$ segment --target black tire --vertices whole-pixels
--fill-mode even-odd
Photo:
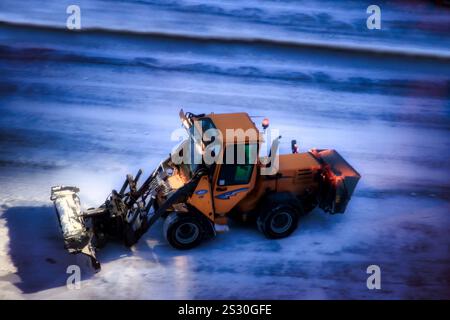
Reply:
[[[195,216],[188,213],[182,213],[174,212],[169,214],[164,222],[164,228],[163,228],[166,239],[172,247],[177,248],[175,249],[185,250],[193,248],[199,245],[203,239],[205,232],[201,222],[200,218]]]
[[[258,228],[267,238],[272,239],[276,239],[283,238],[288,236],[298,227],[299,213],[298,209],[289,204],[279,203],[275,203],[271,206],[270,206],[258,216],[257,220],[257,224]]]

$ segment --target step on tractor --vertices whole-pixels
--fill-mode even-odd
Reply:
[[[267,118],[262,121],[263,131],[260,131],[247,113],[207,114],[194,114],[180,110],[180,119],[187,133],[186,137],[173,151],[145,180],[141,179],[143,171],[139,170],[135,177],[128,175],[119,190],[113,190],[104,203],[97,208],[82,209],[78,194],[79,188],[70,186],[55,186],[51,188],[51,199],[54,203],[65,246],[70,253],[81,253],[87,255],[96,271],[101,268],[96,256],[96,250],[104,246],[109,239],[120,239],[127,246],[133,246],[158,219],[164,219],[163,232],[169,244],[176,249],[190,249],[197,246],[205,239],[215,237],[217,233],[228,231],[228,218],[255,223],[264,236],[270,239],[277,239],[289,236],[298,226],[299,218],[317,207],[332,214],[344,212],[361,175],[334,150],[312,149],[306,152],[299,152],[297,142],[291,141],[292,153],[279,155],[278,147],[281,136],[266,142],[269,123]]]

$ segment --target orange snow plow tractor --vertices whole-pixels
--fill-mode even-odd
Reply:
[[[297,143],[292,140],[292,154],[278,154],[279,135],[269,144],[267,128],[270,124],[266,118],[263,122],[263,132],[259,131],[247,113],[240,113],[197,115],[180,110],[180,119],[188,134],[181,144],[141,183],[142,169],[134,177],[129,174],[119,191],[113,190],[107,200],[97,208],[82,210],[76,187],[56,186],[51,188],[51,199],[54,203],[66,247],[70,253],[83,253],[89,256],[95,268],[101,268],[94,252],[112,238],[122,239],[127,246],[132,246],[160,218],[164,219],[164,234],[170,245],[178,249],[190,249],[200,244],[203,239],[214,237],[217,232],[228,231],[228,218],[254,222],[266,237],[272,239],[287,237],[297,228],[299,218],[317,207],[329,213],[343,213],[360,178],[359,174],[336,151],[315,149],[299,153]]]

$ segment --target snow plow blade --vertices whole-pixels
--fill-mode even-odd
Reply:
[[[336,151],[331,149],[326,150],[311,150],[311,152],[321,163],[324,169],[321,178],[321,190],[319,193],[319,207],[332,214],[339,213],[344,213],[358,182],[361,177],[359,173]]]
[[[92,239],[92,232],[87,228],[81,207],[79,198],[77,194],[80,190],[76,187],[66,186],[56,186],[51,188],[51,199],[54,203],[57,216],[64,240],[64,247],[71,253],[83,253],[89,257],[95,269],[99,269],[100,265],[97,260],[95,254],[91,241]]]

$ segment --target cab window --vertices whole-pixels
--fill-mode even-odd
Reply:
[[[246,144],[244,145],[235,145],[227,147],[224,153],[223,163],[221,167],[217,184],[220,186],[241,185],[249,183],[255,166],[257,154],[257,144]],[[244,159],[240,159],[238,158],[244,154]],[[232,156],[226,157],[231,152],[233,152]],[[241,151],[238,150],[242,147]]]

